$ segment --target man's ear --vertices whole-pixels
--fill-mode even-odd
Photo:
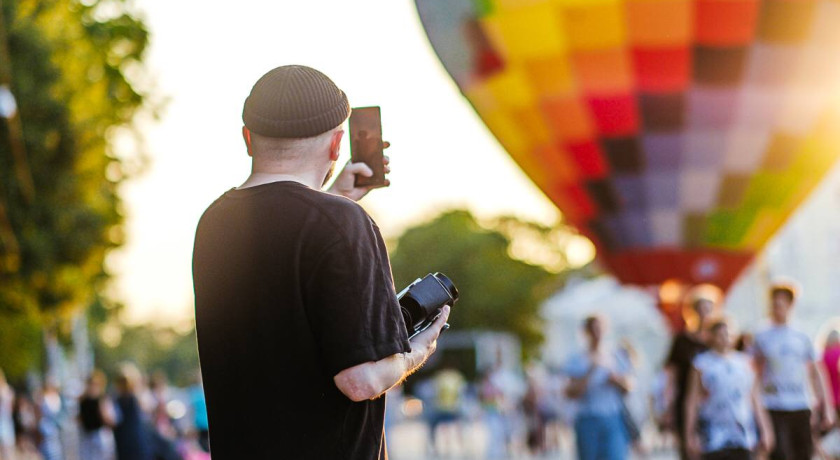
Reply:
[[[330,161],[337,161],[339,157],[340,151],[339,153],[341,140],[343,138],[344,130],[340,130],[335,132],[332,136],[330,147]]]
[[[248,156],[253,157],[251,138],[251,133],[249,129],[245,126],[242,127],[242,132],[243,138],[246,144]]]

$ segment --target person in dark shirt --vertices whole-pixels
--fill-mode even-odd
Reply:
[[[688,308],[684,309],[684,317],[686,321],[686,329],[675,335],[665,363],[665,367],[668,377],[666,395],[669,401],[668,406],[668,412],[672,418],[670,425],[675,429],[679,441],[680,455],[681,460],[688,460],[687,441],[683,428],[685,424],[685,403],[688,392],[689,375],[692,368],[692,362],[697,355],[708,350],[707,339],[705,335],[705,328],[715,308],[715,302],[710,298],[697,295],[690,299]]]
[[[118,421],[114,429],[114,435],[116,447],[116,460],[154,460],[154,453],[152,447],[152,438],[147,418],[141,406],[138,396],[142,379],[141,373],[133,364],[126,364],[121,365],[115,381],[115,385],[117,392],[115,403],[118,414]]]
[[[433,326],[409,341],[397,298],[386,248],[377,225],[357,203],[373,187],[354,187],[355,175],[371,176],[372,172],[364,163],[348,164],[328,191],[322,191],[339,155],[342,126],[350,111],[346,96],[326,75],[305,66],[283,66],[266,73],[254,86],[243,109],[243,134],[252,162],[252,173],[244,184],[223,194],[204,213],[197,227],[193,259],[197,338],[209,422],[210,448],[213,459],[387,459],[383,429],[385,393],[421,365],[435,349],[436,339],[449,314],[448,305]]]
[[[86,460],[107,460],[112,458],[114,453],[114,437],[111,428],[116,424],[114,408],[109,398],[105,396],[106,381],[105,374],[98,370],[94,370],[88,378],[85,391],[79,400],[79,420],[81,428],[80,439],[80,456]]]

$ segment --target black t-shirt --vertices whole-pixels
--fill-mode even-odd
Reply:
[[[237,459],[384,459],[384,398],[354,403],[338,390],[332,378],[346,368],[411,350],[399,307],[385,245],[377,226],[360,206],[348,199],[317,191],[295,182],[276,182],[248,188],[227,191],[206,210],[198,225],[193,256],[197,338],[207,404],[211,449],[214,460]]]
[[[97,397],[84,396],[80,401],[79,406],[79,415],[83,429],[87,432],[91,432],[104,427],[104,421],[101,412],[101,398]]]
[[[693,360],[696,355],[708,350],[708,346],[694,335],[686,332],[681,332],[674,337],[670,351],[666,360],[666,364],[674,367],[676,375],[676,386],[674,406],[677,422],[681,423],[683,419],[685,399],[688,391],[688,379],[692,365]]]

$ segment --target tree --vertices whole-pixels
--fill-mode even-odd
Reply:
[[[112,152],[108,143],[117,128],[130,127],[132,118],[147,98],[127,76],[143,77],[142,61],[149,37],[145,24],[132,12],[126,0],[14,0],[2,0],[0,12],[0,84],[9,87],[17,99],[18,115],[0,121],[0,325],[0,332],[5,334],[10,324],[37,324],[55,330],[63,319],[96,301],[108,276],[102,264],[108,251],[122,243],[122,220],[117,187],[126,176],[126,163]],[[0,353],[0,367],[10,365],[8,361],[32,344],[21,343]]]
[[[483,228],[471,213],[461,210],[444,213],[430,222],[408,229],[398,238],[391,259],[396,289],[401,289],[419,277],[438,271],[450,277],[462,295],[451,311],[450,322],[457,329],[478,328],[512,332],[519,337],[526,354],[534,352],[542,340],[542,327],[538,309],[541,301],[556,287],[560,276],[545,267],[514,258],[511,254],[512,240],[509,234],[531,239],[531,245],[541,245],[544,251],[564,251],[558,232],[573,234],[567,227],[561,226],[554,230],[512,218],[502,218],[490,223],[491,228]],[[568,266],[558,262],[550,266],[568,271]]]
[[[115,375],[120,364],[124,362],[133,362],[144,372],[152,373],[160,371],[166,375],[169,381],[178,386],[187,386],[193,383],[199,368],[198,353],[194,326],[186,331],[179,331],[172,327],[151,324],[135,325],[121,325],[111,324],[118,329],[105,328],[94,340],[96,367],[103,370],[109,375]]]

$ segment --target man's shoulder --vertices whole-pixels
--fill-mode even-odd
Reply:
[[[765,326],[757,331],[754,337],[756,343],[765,341],[770,340],[775,336],[779,334],[779,331],[775,328],[771,326]]]
[[[363,207],[354,201],[345,197],[322,191],[315,191],[309,197],[319,208],[329,216],[338,219],[344,219],[352,221],[368,222],[373,221]]]
[[[698,354],[692,358],[692,365],[697,368],[700,369],[704,367],[709,365],[709,363],[715,361],[715,355],[710,351],[705,351]]]
[[[375,239],[379,233],[378,226],[364,208],[353,200],[325,192],[317,192],[313,197],[313,205],[317,208],[321,218],[327,221],[336,232],[346,237],[351,245]]]

